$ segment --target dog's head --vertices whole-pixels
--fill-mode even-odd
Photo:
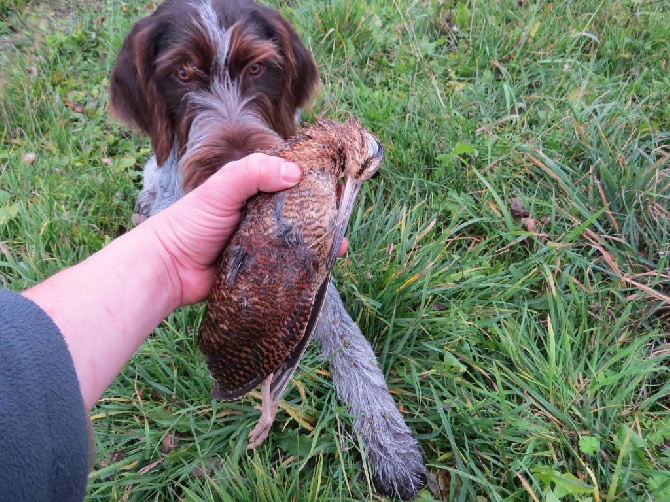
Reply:
[[[116,116],[137,126],[150,137],[158,165],[163,165],[173,151],[180,160],[184,189],[188,191],[198,185],[222,165],[257,150],[271,147],[294,133],[296,112],[307,103],[318,83],[318,73],[312,57],[288,22],[275,10],[248,0],[165,0],[153,14],[138,21],[125,39],[111,77],[111,107]]]

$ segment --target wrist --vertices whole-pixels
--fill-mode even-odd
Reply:
[[[140,252],[138,257],[145,263],[137,267],[139,271],[145,271],[148,275],[146,282],[149,290],[153,290],[165,308],[161,310],[165,317],[171,312],[184,305],[183,297],[184,291],[181,278],[180,265],[176,259],[173,252],[168,244],[169,238],[164,235],[164,227],[158,227],[149,219],[137,228],[143,234],[138,241],[140,245]]]

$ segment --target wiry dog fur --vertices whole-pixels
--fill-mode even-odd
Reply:
[[[223,165],[256,151],[270,148],[294,134],[297,113],[309,100],[318,83],[318,73],[312,57],[291,26],[276,10],[256,4],[251,0],[166,0],[152,15],[138,21],[125,39],[111,77],[111,107],[117,117],[136,126],[150,137],[154,154],[145,166],[143,188],[138,197],[135,210],[141,219],[159,212],[199,185]],[[419,447],[394,404],[369,344],[346,311],[335,287],[331,283],[322,315],[314,334],[324,357],[330,360],[337,396],[348,404],[355,421],[354,429],[362,435],[378,490],[406,499],[413,497],[425,483],[425,469]]]

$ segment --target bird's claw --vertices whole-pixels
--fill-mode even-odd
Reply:
[[[246,449],[250,450],[254,449],[264,442],[268,435],[272,424],[272,420],[267,422],[261,418],[256,426],[249,434],[249,442]]]
[[[249,434],[249,442],[247,449],[251,450],[262,444],[267,437],[274,420],[278,407],[278,403],[272,400],[271,392],[272,374],[270,374],[263,383],[261,387],[261,405],[255,407],[261,411],[261,415],[255,428]]]

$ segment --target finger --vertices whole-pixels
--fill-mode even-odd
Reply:
[[[341,256],[345,254],[348,248],[348,241],[345,236],[345,238],[342,241],[342,242],[338,251],[338,256]]]
[[[303,175],[299,166],[278,157],[258,153],[254,153],[242,159],[229,163],[212,176],[204,185],[209,195],[225,204],[226,208],[240,209],[248,198],[260,191],[265,192],[274,192],[291,187],[298,183]]]

